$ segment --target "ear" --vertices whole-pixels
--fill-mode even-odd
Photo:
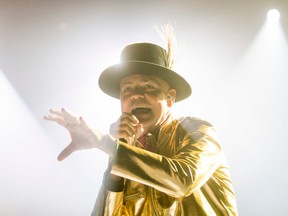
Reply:
[[[173,107],[171,106],[175,103],[176,97],[176,90],[174,89],[170,89],[167,94],[167,103],[168,107]]]

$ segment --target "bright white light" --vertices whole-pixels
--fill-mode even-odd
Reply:
[[[272,22],[277,22],[279,20],[280,16],[280,14],[278,10],[276,9],[270,9],[267,13],[267,19]]]

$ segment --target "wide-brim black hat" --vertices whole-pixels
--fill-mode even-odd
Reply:
[[[101,74],[98,81],[100,87],[103,92],[115,98],[120,99],[120,83],[122,79],[127,76],[135,74],[139,74],[155,76],[167,82],[170,86],[172,88],[176,90],[176,102],[185,99],[190,96],[192,91],[191,87],[187,81],[181,76],[169,68],[169,61],[167,51],[161,47],[157,45],[149,43],[135,43],[127,46],[122,50],[121,55],[121,60],[119,64],[112,65],[104,70]]]

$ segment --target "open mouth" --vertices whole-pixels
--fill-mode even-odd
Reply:
[[[138,108],[136,108],[132,110],[132,114],[136,116],[147,114],[152,110],[150,108],[140,107]]]

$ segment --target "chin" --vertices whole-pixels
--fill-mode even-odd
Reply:
[[[145,133],[152,133],[156,130],[157,126],[153,125],[147,125],[143,124],[144,132]]]

